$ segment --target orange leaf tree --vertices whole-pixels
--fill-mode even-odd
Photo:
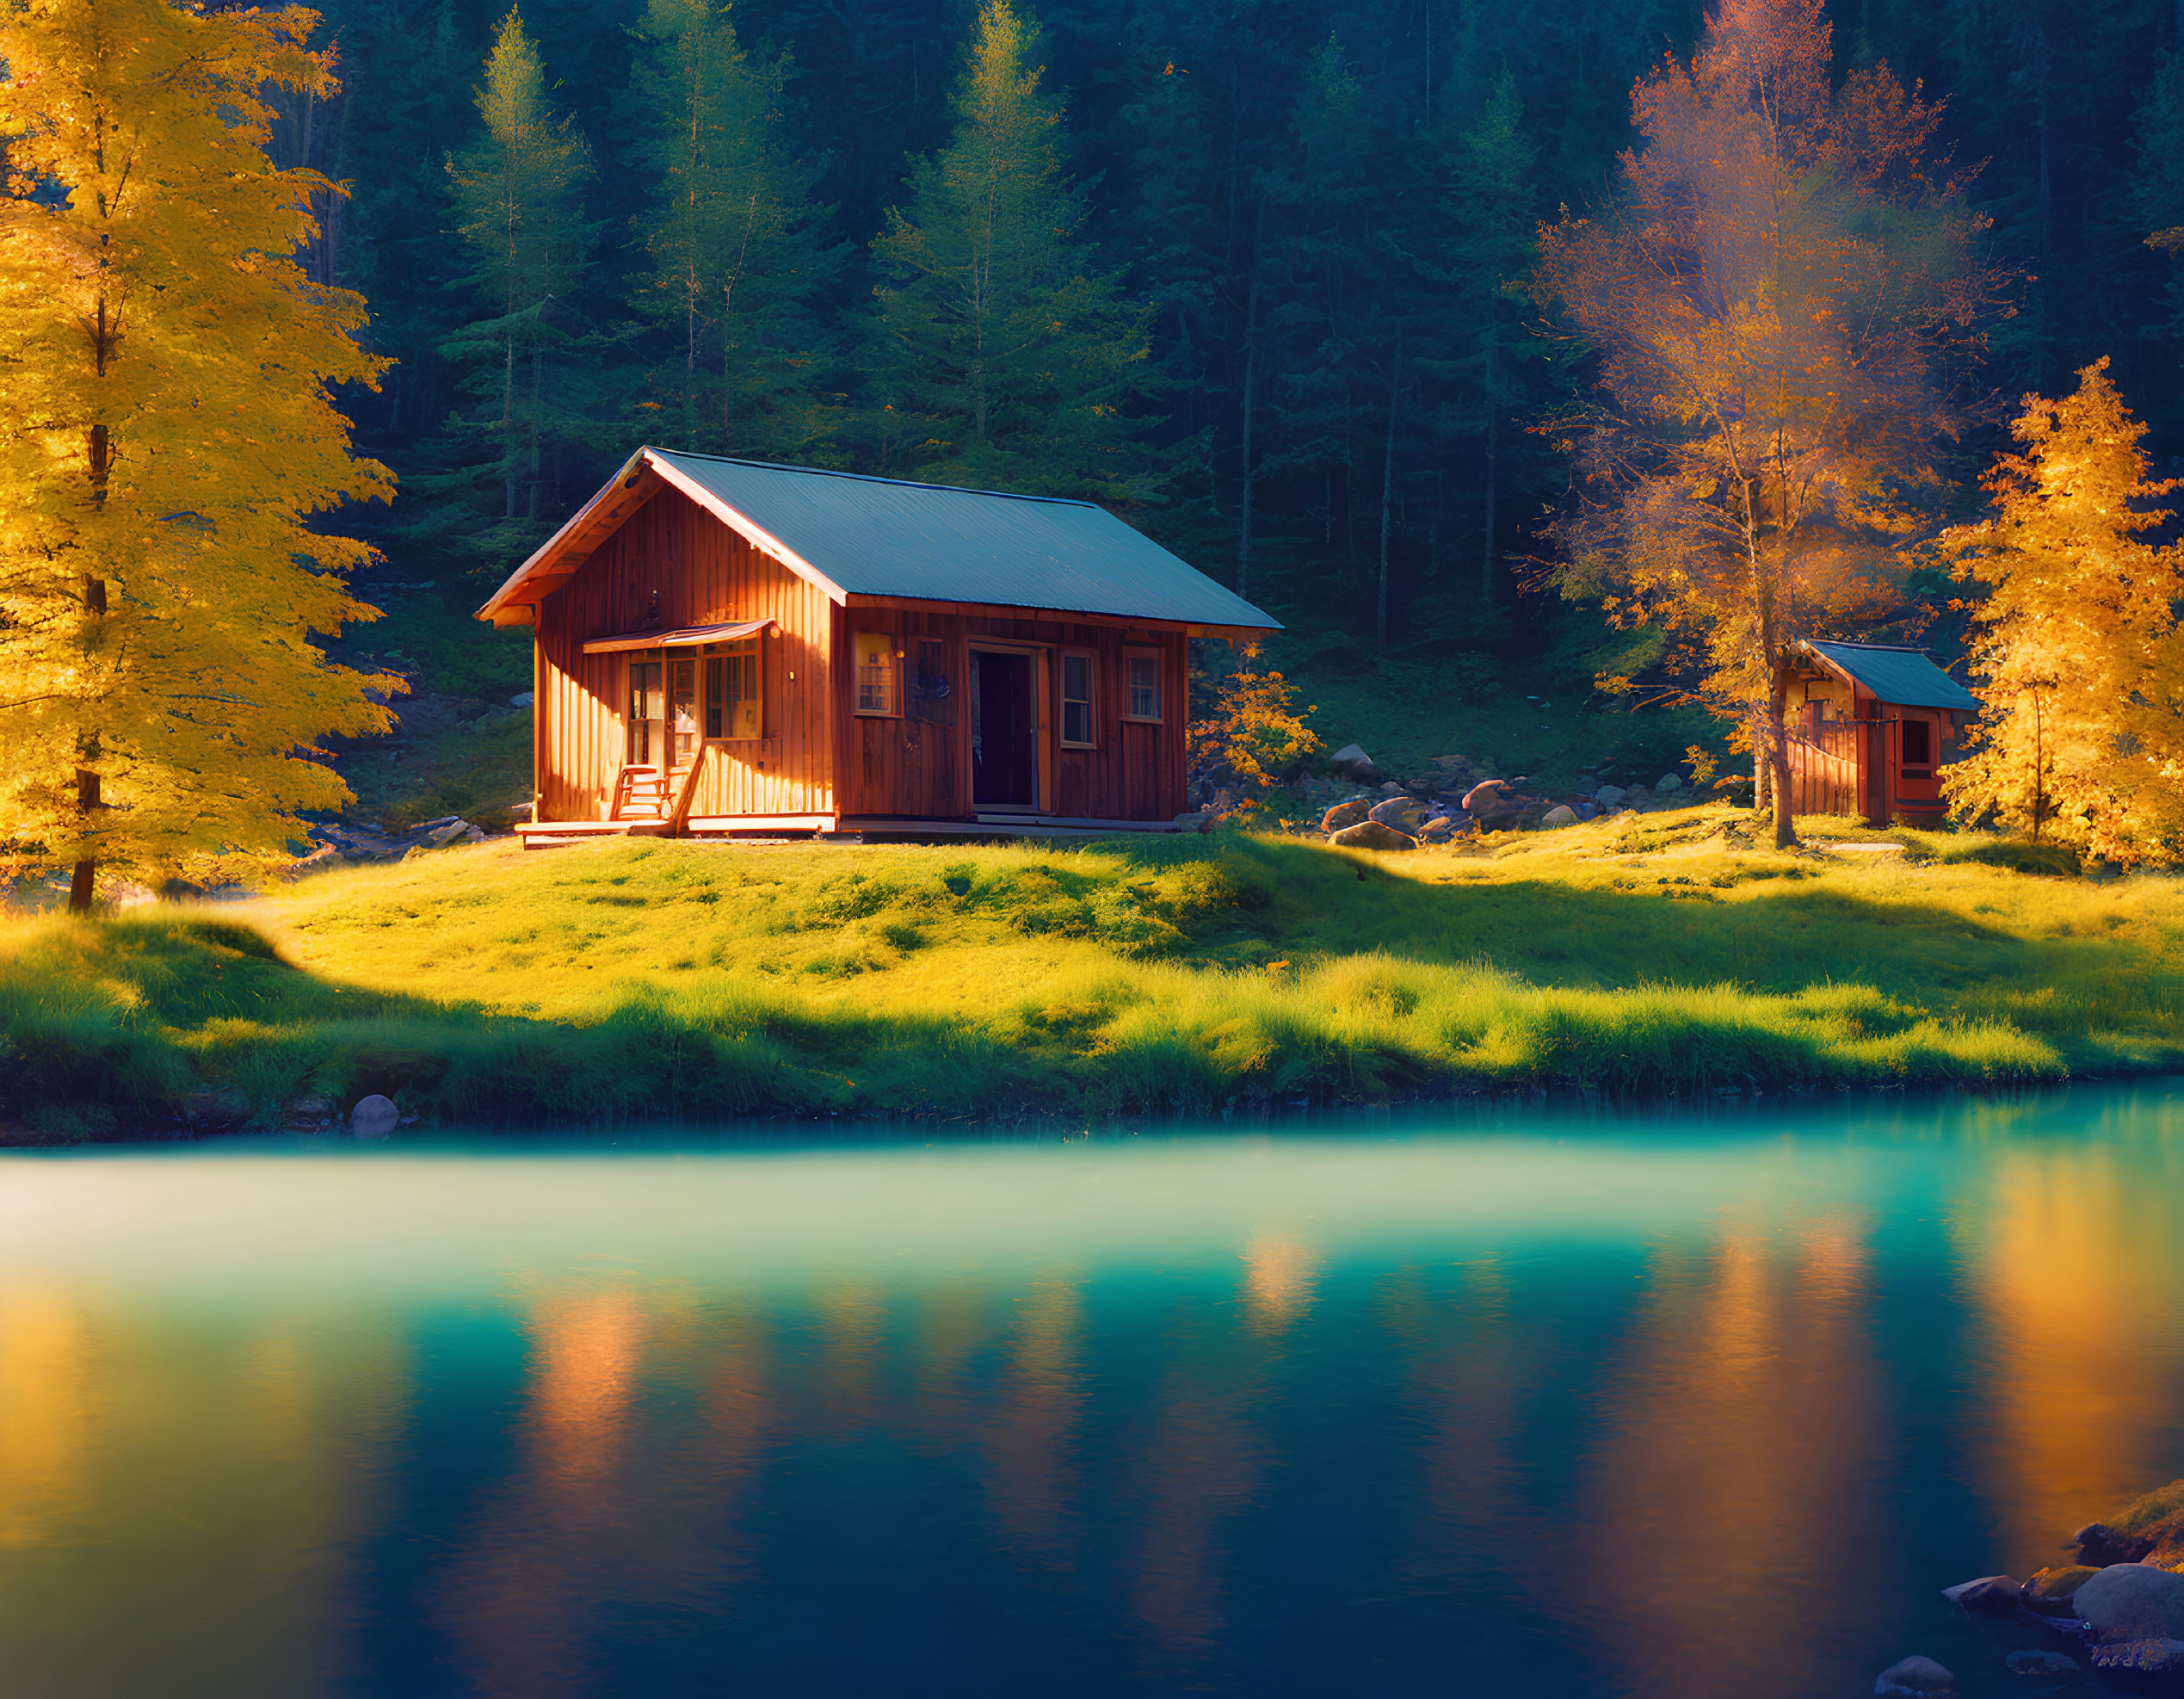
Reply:
[[[1564,593],[1607,596],[1623,620],[1661,625],[1686,639],[1697,663],[1691,694],[1746,724],[1774,778],[1776,843],[1795,842],[1788,804],[1786,700],[1803,639],[1866,633],[1902,609],[1900,545],[1934,523],[1940,448],[1961,423],[1953,394],[2007,278],[1977,253],[1982,227],[1932,145],[1940,111],[1877,65],[1834,85],[1822,0],[1724,0],[1688,65],[1670,58],[1638,83],[1632,101],[1643,147],[1623,156],[1621,190],[1589,217],[1570,214],[1545,232],[1534,295],[1558,318],[1590,381],[1587,396],[1558,434],[1576,462],[1575,497],[1552,527]]]

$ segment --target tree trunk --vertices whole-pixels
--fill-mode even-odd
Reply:
[[[95,857],[86,856],[74,863],[68,911],[76,914],[88,914],[92,904],[96,862]],[[78,812],[87,819],[100,805],[100,775],[94,771],[78,767],[77,773]]]
[[[1486,436],[1484,509],[1484,538],[1481,559],[1480,595],[1482,605],[1490,605],[1494,596],[1493,574],[1496,540],[1498,463],[1497,415],[1490,403]]]
[[[1774,847],[1779,850],[1796,848],[1786,722],[1786,701],[1790,682],[1790,668],[1780,660],[1774,664],[1766,730],[1772,757],[1774,796]]]
[[[1249,600],[1254,500],[1253,435],[1255,412],[1255,329],[1260,287],[1255,253],[1253,275],[1248,292],[1245,362],[1242,426],[1242,479],[1240,501],[1238,572],[1238,595]]]
[[[1391,389],[1384,454],[1383,486],[1381,493],[1376,612],[1376,648],[1385,650],[1386,640],[1390,543],[1392,506],[1392,475],[1399,405],[1401,349],[1399,335],[1391,360]]]

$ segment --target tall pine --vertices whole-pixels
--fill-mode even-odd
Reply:
[[[329,57],[306,49],[312,12],[197,12],[155,0],[34,0],[0,15],[0,128],[10,170],[0,203],[0,368],[9,428],[0,435],[0,865],[74,865],[71,906],[89,907],[102,866],[144,878],[190,866],[276,859],[301,831],[299,811],[341,806],[349,793],[314,746],[324,736],[384,730],[388,717],[369,691],[392,684],[329,663],[320,645],[346,622],[372,616],[345,585],[370,551],[327,529],[322,516],[356,499],[392,494],[386,468],[355,456],[330,385],[374,386],[382,364],[360,349],[362,300],[312,280],[297,260],[318,232],[311,207],[332,188],[316,171],[277,169],[267,155],[274,91],[330,90]]]
[[[985,0],[975,41],[953,101],[957,127],[947,146],[913,168],[908,207],[892,209],[873,254],[884,279],[867,337],[876,392],[876,455],[885,470],[929,479],[1123,503],[1156,497],[1162,479],[1143,438],[1142,403],[1161,386],[1148,353],[1151,312],[1126,299],[1115,275],[1101,269],[1083,232],[1087,209],[1063,173],[1065,136],[1059,102],[1041,94],[1030,31],[1005,0]]]
[[[601,423],[601,398],[592,378],[601,338],[580,298],[598,232],[584,219],[582,188],[593,172],[589,147],[571,120],[552,111],[540,53],[514,9],[503,20],[473,101],[484,133],[447,164],[456,221],[470,263],[458,282],[479,315],[450,335],[440,351],[460,368],[468,407],[449,421],[439,444],[444,464],[410,485],[435,504],[404,531],[408,542],[441,547],[490,572],[523,555],[558,523],[577,486],[571,452],[611,434]]]
[[[783,114],[786,54],[746,53],[726,12],[706,0],[651,0],[635,33],[640,46],[627,98],[637,120],[636,162],[655,185],[651,205],[636,222],[645,256],[633,281],[632,306],[659,328],[662,355],[652,367],[648,432],[692,448],[780,460],[816,457],[839,411],[825,405],[817,370],[827,342],[824,309],[842,269],[848,248],[825,238],[831,211],[815,199],[818,168],[797,156],[787,138]]]
[[[1984,586],[1969,646],[1988,709],[1966,758],[1945,770],[1944,786],[1958,812],[2061,836],[2096,854],[2124,862],[2175,856],[2184,844],[2184,643],[2175,612],[2184,602],[2184,553],[2153,539],[2174,517],[2153,505],[2176,486],[2149,479],[2144,426],[2131,417],[2101,359],[2081,373],[2077,391],[2060,402],[2032,396],[2013,429],[2022,452],[2002,459],[1986,479],[1996,511],[1983,523],[1950,533],[1946,541],[1960,556],[1959,578]]]

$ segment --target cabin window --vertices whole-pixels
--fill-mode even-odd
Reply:
[[[629,706],[627,717],[628,760],[632,764],[650,764],[661,758],[664,714],[663,664],[657,661],[632,662],[628,666]]]
[[[896,716],[901,713],[901,653],[891,634],[860,632],[854,634],[855,686],[855,712],[860,714]]]
[[[1902,763],[1906,769],[1930,767],[1933,761],[1931,723],[1923,720],[1906,720],[1902,724]]]
[[[694,658],[680,658],[667,662],[669,709],[669,748],[673,765],[682,766],[695,757],[700,743],[697,663]]]
[[[1129,720],[1157,722],[1163,719],[1160,667],[1161,658],[1157,652],[1132,652],[1126,655],[1126,690],[1123,717]]]
[[[1094,693],[1096,657],[1089,653],[1065,652],[1061,658],[1061,718],[1060,741],[1064,746],[1091,747],[1095,744]]]
[[[759,639],[756,636],[728,643],[705,646],[705,724],[706,738],[716,740],[754,740],[762,737],[762,699]]]

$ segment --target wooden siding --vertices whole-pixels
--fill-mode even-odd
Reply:
[[[972,815],[969,652],[978,641],[1042,648],[1052,657],[1067,648],[1096,656],[1095,748],[1059,746],[1061,668],[1051,659],[1042,671],[1040,811],[1061,817],[1147,821],[1171,819],[1187,808],[1187,639],[1182,627],[1135,626],[968,604],[914,604],[852,596],[848,606],[831,610],[836,652],[847,655],[854,632],[885,632],[904,652],[904,714],[899,718],[855,714],[852,668],[837,669],[834,701],[840,747],[838,796],[842,813],[858,816],[948,819]],[[1163,720],[1157,724],[1123,720],[1126,650],[1157,651],[1162,663]],[[952,715],[916,687],[937,670],[945,673]]]
[[[628,654],[583,655],[583,641],[642,628],[666,628],[734,619],[772,619],[777,629],[763,637],[763,738],[717,743],[692,803],[693,815],[834,813],[830,635],[832,605],[824,592],[763,553],[678,491],[657,491],[597,548],[571,578],[538,606],[535,706],[538,818],[542,820],[597,820],[608,804],[626,746],[623,720]]]

